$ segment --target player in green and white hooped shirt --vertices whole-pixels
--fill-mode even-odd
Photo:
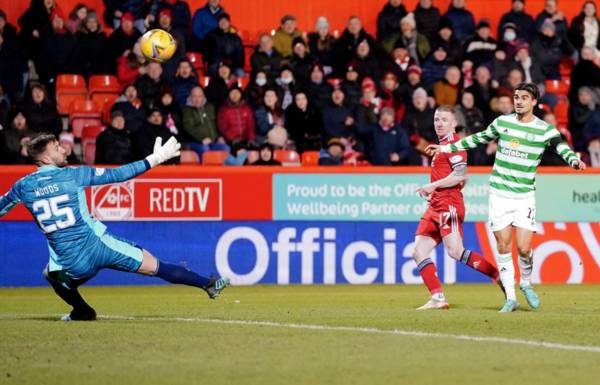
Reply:
[[[515,291],[515,271],[512,260],[512,228],[515,227],[521,277],[520,286],[530,306],[536,310],[540,305],[539,298],[531,286],[530,280],[533,266],[533,256],[531,245],[533,234],[536,230],[535,217],[535,176],[545,148],[551,146],[573,169],[584,170],[586,166],[563,140],[555,127],[533,116],[533,109],[539,98],[539,90],[535,84],[522,83],[514,90],[513,99],[516,113],[497,117],[485,130],[448,145],[429,145],[426,150],[430,156],[438,152],[453,152],[473,148],[497,139],[498,143],[495,161],[490,179],[489,212],[489,225],[497,241],[497,261],[501,281],[506,293],[506,301],[500,312],[510,312],[518,309]]]

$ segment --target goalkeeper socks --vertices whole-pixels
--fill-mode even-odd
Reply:
[[[497,259],[497,263],[499,272],[499,276],[506,293],[506,298],[509,300],[516,300],[515,287],[515,272],[514,265],[512,259],[512,253],[507,253],[505,254],[498,254]]]
[[[531,286],[531,277],[533,266],[533,249],[528,256],[519,255],[519,260],[518,260],[521,279],[520,277],[520,284],[524,286]]]
[[[202,276],[181,266],[166,263],[159,261],[159,266],[155,276],[156,276],[168,282],[175,284],[180,284],[202,288],[204,289],[209,283],[210,279]]]
[[[498,279],[499,275],[498,269],[490,263],[480,254],[471,250],[465,249],[461,255],[460,262],[489,277],[495,280]]]
[[[435,265],[430,258],[426,258],[417,266],[425,284],[429,291],[432,296],[439,294],[443,295],[441,284],[437,275],[437,270]]]

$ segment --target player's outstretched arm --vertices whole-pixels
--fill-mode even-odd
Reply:
[[[426,147],[425,152],[431,156],[438,152],[446,153],[455,152],[476,148],[479,144],[486,144],[498,138],[499,134],[496,127],[496,121],[494,121],[485,130],[466,137],[461,140],[451,144],[441,145],[430,145]]]
[[[552,136],[550,142],[556,152],[568,165],[576,170],[585,170],[586,166],[585,164],[561,137],[559,132],[555,129],[550,131]]]
[[[18,182],[7,193],[0,197],[0,217],[6,214],[16,205],[20,202],[20,197],[19,192],[20,188]]]
[[[170,159],[180,155],[180,143],[172,136],[163,146],[161,137],[157,137],[156,140],[153,153],[143,160],[127,164],[120,167],[107,169],[88,167],[81,167],[75,168],[76,176],[81,186],[98,185],[123,182],[133,178],[160,164],[165,162]]]

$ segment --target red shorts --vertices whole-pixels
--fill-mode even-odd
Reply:
[[[416,235],[427,236],[432,238],[438,243],[440,243],[444,237],[454,232],[459,232],[462,238],[463,233],[462,224],[464,220],[465,211],[464,204],[459,205],[447,205],[444,209],[444,207],[429,208],[422,218],[416,231]]]

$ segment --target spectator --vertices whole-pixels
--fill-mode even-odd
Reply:
[[[424,62],[422,67],[423,71],[422,79],[427,89],[431,89],[434,83],[444,78],[446,71],[448,67],[447,54],[443,46],[437,46],[433,51],[429,58]]]
[[[39,54],[40,39],[43,35],[52,30],[52,25],[50,16],[55,8],[59,8],[55,0],[31,0],[29,8],[19,17],[18,22],[20,29],[19,35],[25,52],[25,57],[34,61],[36,68],[42,58]]]
[[[118,110],[123,114],[125,121],[125,125],[130,132],[135,132],[143,125],[145,118],[145,113],[142,107],[141,101],[138,97],[137,88],[132,84],[126,86],[122,95],[116,100],[114,105],[111,108],[111,114]]]
[[[362,143],[364,143],[367,148],[369,148],[372,140],[372,132],[372,126],[377,123],[380,112],[383,106],[383,99],[378,95],[377,88],[374,81],[370,78],[365,78],[362,82],[362,90],[360,104],[355,109],[356,123],[358,136]]]
[[[235,140],[231,145],[230,151],[230,155],[225,159],[224,164],[226,166],[241,166],[247,164],[249,144],[246,140]]]
[[[135,44],[141,36],[141,34],[138,30],[134,28],[134,17],[129,13],[124,13],[122,16],[119,28],[114,30],[109,36],[106,44],[107,48],[106,53],[106,59],[111,65],[112,72],[116,72],[117,64],[117,60],[127,52],[132,50]]]
[[[493,79],[494,77],[494,82],[498,82],[507,76],[509,71],[510,71],[511,67],[514,63],[514,61],[509,59],[505,51],[499,48],[495,52],[493,61],[490,65],[492,69]]]
[[[518,68],[512,68],[508,73],[502,80],[500,85],[498,89],[498,95],[504,95],[508,96],[512,98],[513,92],[516,87],[520,84],[524,82],[524,75],[522,71]]]
[[[138,92],[138,95],[144,106],[148,108],[156,108],[160,105],[160,100],[163,94],[169,87],[167,83],[163,78],[162,73],[163,73],[161,64],[156,62],[149,62],[146,66],[146,73],[141,76],[135,81],[135,85]]]
[[[261,105],[266,89],[270,86],[267,77],[266,73],[262,71],[258,71],[254,76],[254,80],[249,83],[244,91],[244,96],[246,101],[253,109],[257,109]]]
[[[23,151],[25,143],[29,140],[30,133],[25,115],[21,111],[17,111],[10,119],[10,123],[8,126],[4,126],[0,131],[0,164],[23,164],[28,163],[26,149]]]
[[[360,81],[359,74],[354,63],[350,63],[347,67],[344,80],[341,83],[341,88],[345,95],[345,100],[349,106],[353,106],[357,105],[360,101],[361,95],[361,85]],[[322,106],[318,109],[321,111],[330,103],[331,87],[327,93],[327,94],[319,96],[324,100]],[[331,86],[339,85],[339,81],[333,81],[334,84]]]
[[[283,57],[281,55],[274,47],[272,37],[267,34],[262,34],[259,39],[259,45],[252,55],[250,59],[253,76],[256,76],[258,72],[264,72],[267,76],[268,82],[274,82],[280,71],[282,64]]]
[[[530,83],[534,83],[538,85],[538,87],[543,86],[545,82],[545,77],[540,66],[538,62],[533,60],[532,59],[529,52],[529,45],[526,43],[522,43],[517,49],[515,56],[515,61],[512,66],[517,69],[521,70],[524,76],[524,81]]]
[[[589,151],[590,157],[590,163],[592,167],[600,167],[600,110],[596,109],[589,120],[584,130],[584,138],[587,144],[587,151]]]
[[[295,143],[298,152],[320,150],[323,137],[323,124],[321,112],[311,104],[307,96],[303,91],[298,91],[294,97],[294,103],[289,106],[285,112],[286,127],[289,133],[290,137]]]
[[[403,84],[400,89],[401,94],[405,105],[411,105],[413,98],[413,94],[416,89],[424,87],[422,80],[422,72],[421,68],[417,65],[412,65],[408,68],[407,75],[407,82]]]
[[[597,10],[595,2],[587,0],[584,4],[581,13],[573,19],[569,33],[570,40],[578,50],[584,47],[594,47],[597,51],[600,50],[600,20],[597,15]]]
[[[226,61],[229,63],[232,71],[236,76],[244,76],[243,66],[244,68],[244,50],[242,42],[236,31],[231,26],[230,15],[224,12],[218,16],[218,28],[208,33],[205,40],[207,47],[206,56],[209,65],[208,72],[210,76],[215,76],[218,70],[219,63]]]
[[[77,155],[73,151],[75,143],[73,134],[68,132],[62,132],[59,136],[59,144],[65,151],[66,159],[68,164],[73,165],[81,164],[81,161]]]
[[[429,142],[433,143],[437,140],[437,136],[435,132],[433,122],[434,110],[429,106],[427,93],[422,87],[415,90],[412,99],[412,104],[407,109],[403,123],[403,125],[411,137],[411,141],[418,142],[418,138],[422,138]]]
[[[133,145],[130,131],[126,128],[126,121],[123,113],[119,110],[114,110],[110,116],[110,125],[103,131],[99,134],[96,140],[96,145],[95,164],[126,164],[134,161],[133,152]]]
[[[287,150],[291,149],[287,131],[284,127],[280,126],[274,126],[267,134],[266,142],[272,145],[277,149],[283,149]]]
[[[128,13],[132,16],[135,28],[141,33],[146,32],[146,26],[154,21],[158,6],[158,0],[131,0],[127,1],[115,0],[103,0],[105,4],[105,11],[104,16],[106,24],[116,29],[118,29],[123,21],[123,16]]]
[[[467,39],[464,45],[464,59],[471,61],[475,68],[483,64],[486,64],[492,61],[497,47],[497,42],[491,35],[491,31],[489,22],[487,19],[483,19],[477,24],[475,36]]]
[[[269,143],[264,143],[260,145],[259,152],[259,159],[250,165],[259,166],[281,166],[281,162],[274,159],[274,153],[275,149],[273,145]]]
[[[319,157],[318,164],[322,166],[334,166],[341,165],[343,160],[344,150],[344,145],[340,138],[331,138],[327,143],[326,149],[321,149]]]
[[[208,34],[210,32],[218,28],[218,17],[226,11],[220,6],[220,0],[208,0],[205,6],[197,10],[194,14],[192,20],[192,50],[206,53],[207,51],[204,44],[204,40]]]
[[[438,34],[433,42],[432,46],[442,46],[447,54],[447,62],[452,65],[460,65],[462,58],[462,50],[463,50],[461,42],[454,37],[453,27],[449,20],[445,17],[442,17],[440,21]]]
[[[348,21],[347,26],[338,40],[336,41],[334,49],[334,56],[336,61],[334,67],[334,75],[337,76],[342,75],[348,64],[355,53],[358,45],[361,42],[366,38],[370,47],[374,47],[375,39],[364,30],[360,18],[357,16],[351,16]]]
[[[256,140],[256,131],[255,122],[252,109],[248,106],[242,98],[242,93],[239,87],[234,86],[229,89],[227,99],[224,105],[219,109],[218,113],[217,124],[219,132],[230,144],[235,140]]]
[[[191,15],[189,6],[185,0],[160,0],[158,7],[158,12],[166,9],[171,11],[172,19],[172,28],[179,34],[184,37],[186,41],[190,35]]]
[[[577,93],[580,87],[584,86],[588,86],[600,95],[600,68],[595,62],[597,55],[597,51],[592,47],[585,47],[581,49],[580,59],[571,72],[571,84],[569,92],[569,100],[572,102],[577,99]]]
[[[498,116],[509,115],[513,113],[514,111],[512,100],[512,95],[499,94],[495,101],[495,110]]]
[[[395,43],[392,51],[391,56],[392,61],[388,62],[387,69],[395,74],[400,84],[403,84],[407,82],[407,73],[409,67],[416,64],[415,60],[409,56],[409,53],[402,39],[397,39]]]
[[[4,129],[2,128],[7,128],[8,124],[8,118],[10,108],[11,110],[11,106],[10,102],[1,85],[0,86],[0,130]]]
[[[414,160],[414,154],[406,131],[399,125],[395,121],[395,113],[393,109],[385,106],[382,110],[378,123],[373,130],[373,150],[371,156],[372,164],[382,166],[411,164],[411,160]]]
[[[536,30],[540,30],[541,26],[546,19],[551,19],[555,25],[557,34],[560,38],[564,39],[568,39],[568,26],[567,21],[564,15],[558,8],[557,4],[557,0],[545,0],[544,10],[540,12],[536,18]]]
[[[323,16],[318,18],[316,25],[316,32],[308,34],[308,41],[309,51],[316,60],[319,63],[323,66],[326,75],[330,74],[335,63],[334,53],[333,50],[335,43],[335,38],[330,34],[329,23],[325,17]]]
[[[395,121],[399,123],[402,122],[404,116],[405,110],[401,92],[400,91],[398,80],[395,74],[391,72],[386,72],[381,81],[381,85],[379,94],[381,99],[381,103],[382,107],[390,107],[394,109],[395,115]]]
[[[525,3],[524,5],[524,0],[512,0],[512,7],[511,11],[504,14],[501,18],[498,28],[498,36],[502,36],[502,32],[505,24],[512,22],[516,25],[518,34],[517,37],[522,39],[525,41],[532,41],[536,35],[536,31],[535,22],[532,17],[524,11]]]
[[[400,21],[407,13],[405,6],[402,4],[402,0],[389,0],[378,14],[377,21],[377,41],[382,42],[396,36],[400,35]]]
[[[123,56],[119,57],[117,61],[117,75],[118,79],[121,84],[130,84],[136,81],[139,76],[146,74],[147,68],[145,64],[146,63],[146,59],[141,52],[140,43],[136,42],[132,49],[124,52]]]
[[[285,119],[284,112],[282,108],[275,89],[267,89],[265,92],[262,105],[255,111],[256,133],[257,139],[259,143],[264,142],[268,132],[275,127],[285,127]]]
[[[280,76],[276,80],[276,84],[278,87],[281,103],[284,110],[292,103],[293,99],[293,94],[296,88],[296,83],[292,69],[286,66],[281,69]]]
[[[524,43],[525,43],[523,39],[518,38],[518,28],[516,24],[511,22],[509,22],[503,25],[501,36],[501,40],[499,43],[499,48],[505,52],[508,59],[512,60],[515,54],[518,47]]]
[[[42,35],[40,42],[40,54],[43,59],[39,61],[36,67],[42,83],[47,84],[54,82],[54,80],[59,73],[76,73],[78,60],[79,60],[80,48],[79,44],[75,36],[68,34],[64,27],[64,18],[59,8],[55,8],[51,15],[52,27],[52,31]]]
[[[475,34],[475,21],[472,13],[465,8],[465,0],[452,0],[447,12],[443,15],[450,21],[451,28],[454,32],[454,37],[460,42],[464,42],[466,39]]]
[[[492,85],[491,77],[489,69],[483,65],[476,68],[475,75],[475,80],[473,84],[465,90],[473,94],[475,101],[475,106],[481,110],[484,115],[485,123],[486,127],[494,119],[490,105],[490,101],[497,95],[497,90]]]
[[[597,97],[589,87],[583,86],[577,92],[577,100],[569,106],[568,118],[569,122],[568,127],[572,135],[575,149],[578,151],[585,151],[587,142],[584,136],[584,131],[594,112],[598,107]]]
[[[81,49],[79,58],[80,62],[78,71],[88,77],[93,74],[105,74],[109,70],[105,55],[107,38],[101,26],[96,13],[91,10],[86,16],[81,25],[79,30],[76,35],[79,45]]]
[[[171,131],[165,126],[163,116],[158,108],[149,108],[147,114],[146,119],[142,127],[138,130],[132,133],[132,139],[134,159],[139,160],[153,153],[155,140],[157,137],[161,137],[164,144],[172,135]],[[167,164],[175,164],[179,162],[179,156],[167,162]]]
[[[438,8],[432,5],[433,0],[419,0],[419,1],[414,11],[414,15],[416,23],[416,29],[431,41],[437,34],[439,24],[441,16]]]
[[[418,64],[422,62],[429,54],[431,48],[428,40],[425,36],[418,32],[417,32],[415,19],[413,14],[411,12],[402,19],[400,24],[401,34],[394,43],[393,47],[399,44],[403,45],[408,51],[410,57]],[[387,53],[392,49],[386,49],[384,45]],[[402,43],[397,43],[399,39]]]
[[[338,137],[348,137],[353,135],[356,130],[354,118],[352,109],[351,109],[344,104],[345,100],[345,96],[343,91],[338,85],[332,92],[330,105],[323,110],[323,125],[325,132],[327,138]]]
[[[369,77],[373,79],[380,79],[382,70],[381,69],[380,60],[375,55],[373,48],[368,39],[364,39],[357,44],[355,55],[352,62],[355,66],[361,78]]]
[[[484,129],[484,120],[483,113],[474,105],[474,96],[469,92],[463,92],[460,105],[456,108],[458,127],[462,129],[463,133],[467,136],[480,131]]]
[[[542,25],[540,32],[532,45],[532,49],[534,56],[534,60],[538,61],[544,75],[547,79],[560,80],[561,76],[559,67],[561,57],[573,55],[574,49],[568,40],[564,40],[557,36],[555,24],[548,18]]]
[[[69,14],[67,21],[66,19],[65,27],[68,32],[72,34],[76,34],[81,28],[84,24],[88,13],[88,9],[86,5],[82,3],[78,3],[74,7]]]
[[[19,43],[15,27],[7,22],[5,13],[0,9],[0,86],[5,94],[14,101],[22,98],[23,88],[24,83],[23,79],[27,69],[26,62],[21,45]]]
[[[308,53],[308,49],[306,44],[302,37],[298,37],[293,39],[292,45],[293,51],[292,55],[290,59],[290,66],[292,67],[297,84],[304,84],[308,81],[313,64],[314,60]]]
[[[236,81],[232,75],[229,63],[221,62],[218,68],[218,76],[212,77],[205,91],[209,102],[215,106],[217,110],[222,106],[225,101],[230,88]]]
[[[436,82],[433,87],[434,96],[437,105],[449,105],[453,106],[458,103],[460,96],[460,85],[461,73],[459,68],[455,66],[451,66],[447,68],[444,79]]]
[[[172,86],[173,96],[175,104],[178,108],[184,107],[192,89],[198,85],[198,80],[194,69],[191,62],[187,59],[182,59],[179,63]]]
[[[173,37],[176,43],[176,51],[170,59],[162,63],[163,69],[163,77],[170,83],[173,81],[179,62],[186,57],[186,41],[185,36],[175,29],[173,27],[172,20],[172,13],[170,9],[164,7],[158,14],[157,27],[170,33]]]
[[[323,67],[319,64],[314,64],[310,72],[310,79],[307,84],[303,87],[306,91],[306,94],[311,102],[312,105],[321,111],[322,109],[326,107],[329,102],[329,96],[331,93],[331,87],[324,79],[325,76]]]
[[[29,129],[34,133],[38,133],[42,132],[47,133],[51,133],[58,136],[62,130],[62,122],[58,113],[56,106],[48,96],[47,90],[43,85],[36,83],[31,86],[31,94],[29,98],[24,104],[22,108],[23,113],[27,121]]]
[[[291,15],[286,15],[281,18],[280,27],[276,31],[273,37],[273,41],[275,49],[284,57],[282,58],[289,58],[292,54],[292,43],[294,39],[298,37],[302,37],[302,33],[297,29],[296,20],[295,16]]]

